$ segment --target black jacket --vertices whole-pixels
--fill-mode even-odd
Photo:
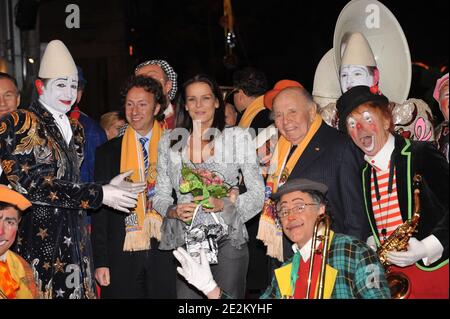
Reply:
[[[120,258],[121,252],[122,254],[125,235],[125,220],[126,214],[106,206],[104,206],[99,210],[91,215],[92,230],[91,237],[92,242],[94,262],[95,268],[104,267],[110,267],[109,263]],[[111,140],[97,148],[94,175],[95,180],[102,183],[106,183],[119,174],[120,174],[120,168],[121,146],[123,137],[118,137]]]
[[[421,215],[417,231],[413,236],[420,240],[425,238],[432,234],[437,238],[444,247],[442,258],[427,267],[419,260],[419,266],[426,268],[432,268],[448,260],[448,247],[449,237],[448,233],[449,221],[449,200],[448,196],[449,188],[449,166],[444,156],[430,142],[422,142],[410,141],[399,136],[395,136],[394,160],[396,171],[396,178],[398,199],[403,222],[410,219],[414,211],[413,188],[412,180],[415,174],[421,174],[423,182],[420,195]],[[378,237],[377,229],[372,209],[370,177],[371,171],[369,163],[363,166],[362,177],[367,209],[366,212],[373,235]]]

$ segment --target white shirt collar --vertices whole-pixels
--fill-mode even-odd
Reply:
[[[149,141],[151,139],[152,135],[152,130],[150,130],[145,136],[141,136],[136,130],[135,133],[136,131],[136,135],[138,139],[142,137],[146,137],[148,140]]]
[[[306,244],[301,248],[300,249],[296,243],[295,242],[292,246],[292,250],[294,251],[295,254],[298,250],[299,251],[302,258],[303,262],[307,262],[308,261],[310,257],[311,251],[312,238],[310,238]],[[322,235],[325,228],[321,227],[318,232],[318,235]],[[318,239],[316,239],[316,245],[318,245],[320,243]]]
[[[38,101],[44,106],[46,110],[50,112],[55,120],[55,121],[67,144],[69,144],[73,134],[69,119],[66,114],[58,111],[40,100]]]
[[[149,150],[149,141],[151,140],[152,134],[152,130],[150,130],[145,136],[141,136],[136,130],[135,133],[136,131],[136,136],[138,140],[138,142],[141,137],[146,137],[147,139],[146,144],[145,142],[145,147],[148,152]]]
[[[40,99],[39,100],[40,104],[42,104],[45,108],[47,110],[52,114],[55,119],[58,117],[59,118],[63,118],[65,116],[67,117],[66,113],[60,111],[52,107],[44,102]]]
[[[311,247],[312,237],[300,250],[297,244],[293,244],[292,247],[292,251],[293,249],[294,253],[299,252],[301,256],[303,261],[306,262],[308,261],[310,257]]]
[[[1,261],[5,262],[6,260],[6,254],[7,252],[4,253],[4,254],[0,256],[0,261]]]
[[[387,171],[389,168],[389,164],[392,152],[394,151],[395,145],[395,139],[393,135],[389,133],[388,139],[384,146],[382,148],[375,156],[371,156],[365,155],[364,158],[370,165],[382,171]]]

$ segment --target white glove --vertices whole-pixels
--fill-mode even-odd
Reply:
[[[173,251],[174,255],[181,264],[182,268],[178,267],[177,268],[178,273],[184,277],[188,282],[207,295],[217,287],[217,285],[213,278],[207,258],[204,250],[202,248],[200,251],[200,258],[201,262],[200,264],[193,260],[193,259],[185,249],[180,247]]]
[[[389,252],[387,255],[387,261],[392,264],[396,265],[400,267],[404,267],[409,266],[414,264],[418,261],[426,257],[427,257],[427,250],[425,245],[420,241],[413,237],[409,239],[407,251],[401,252]]]
[[[126,191],[114,185],[109,184],[102,186],[103,192],[103,199],[102,203],[115,209],[126,213],[130,213],[129,207],[130,208],[136,207],[138,194]]]
[[[112,179],[111,180],[109,184],[112,185],[116,186],[122,189],[123,190],[128,191],[134,193],[140,193],[144,191],[147,183],[143,182],[133,183],[125,181],[124,179],[129,176],[133,174],[133,170],[129,170],[129,171],[122,173],[118,175]]]
[[[366,245],[370,247],[372,250],[376,252],[377,250],[377,246],[375,241],[374,236],[369,236],[371,237],[368,237],[366,241]]]

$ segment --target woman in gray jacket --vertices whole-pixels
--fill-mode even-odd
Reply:
[[[238,298],[244,298],[248,260],[248,250],[247,246],[248,236],[244,223],[261,211],[264,199],[264,183],[257,161],[255,148],[251,135],[245,130],[237,127],[225,128],[225,108],[221,91],[215,81],[204,75],[197,75],[186,82],[179,98],[177,108],[177,124],[175,129],[164,134],[160,142],[158,152],[157,177],[153,206],[164,218],[161,233],[160,249],[170,250],[196,241],[193,229],[214,229],[217,235],[218,263],[213,262],[211,269],[218,284]],[[220,199],[209,197],[210,209],[199,207],[191,193],[181,194],[179,187],[182,180],[181,168],[184,166],[197,170],[209,172],[221,177],[222,181],[231,186],[238,186],[241,171],[247,190],[244,194],[237,194],[233,187],[228,197]],[[202,298],[202,294],[180,277],[177,281],[177,293],[179,299]],[[175,190],[178,205],[174,205],[173,191]]]

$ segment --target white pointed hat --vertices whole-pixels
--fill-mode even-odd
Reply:
[[[376,67],[377,65],[371,48],[367,40],[362,33],[356,32],[351,34],[349,38],[342,58],[341,65],[356,65],[371,66]]]
[[[38,76],[43,79],[64,77],[77,75],[77,69],[74,61],[69,51],[62,41],[58,40],[53,40],[49,42],[42,57]]]
[[[319,106],[323,107],[329,103],[335,102],[342,94],[338,75],[334,66],[334,50],[330,49],[322,58],[317,67],[315,72],[313,88],[312,94],[315,102],[319,104]]]

